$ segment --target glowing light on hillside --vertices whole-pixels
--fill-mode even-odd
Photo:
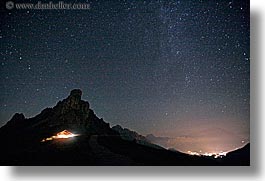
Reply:
[[[191,155],[201,156],[200,155],[200,154],[196,152],[190,151],[186,152]]]
[[[47,138],[44,139],[40,142],[52,141],[50,140],[59,139],[66,139],[71,138],[76,136],[80,136],[78,134],[74,134],[67,130],[64,130],[58,133],[54,136]]]
[[[227,156],[225,155],[229,152],[224,152],[222,151],[218,153],[215,152],[211,153],[206,152],[204,153],[200,153],[192,151],[188,151],[186,152],[190,155],[203,156],[205,156],[217,158],[221,158],[225,156]]]

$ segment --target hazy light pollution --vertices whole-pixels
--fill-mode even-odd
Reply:
[[[1,15],[0,47],[1,59],[1,93],[0,97],[1,109],[0,116],[1,126],[7,122],[15,112],[22,112],[28,117],[36,115],[44,108],[53,106],[60,100],[66,97],[72,88],[80,88],[83,92],[83,99],[89,101],[96,114],[112,125],[119,124],[143,134],[152,133],[157,136],[166,136],[172,138],[168,146],[184,151],[188,150],[209,152],[230,150],[243,145],[249,141],[249,106],[250,82],[249,69],[250,65],[249,52],[250,27],[249,18],[249,2],[244,0],[240,1],[202,0],[198,1],[188,0],[173,1],[159,0],[150,1],[128,0],[112,1],[88,1],[92,7],[88,10],[2,10]]]

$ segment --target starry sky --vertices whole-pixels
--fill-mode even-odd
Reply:
[[[98,116],[113,125],[119,124],[143,134],[153,133],[158,136],[167,136],[177,140],[170,146],[182,150],[202,151],[229,150],[242,146],[249,141],[249,127],[250,111],[249,107],[250,87],[250,25],[249,2],[245,0],[240,1],[232,0],[127,0],[94,1],[74,0],[69,2],[85,2],[90,4],[90,9],[84,10],[25,10],[17,9],[7,10],[1,6],[0,43],[1,64],[0,71],[0,82],[1,86],[0,103],[0,126],[4,125],[12,116],[16,112],[22,112],[27,117],[35,116],[44,108],[54,106],[58,101],[67,97],[71,89],[80,88],[83,92],[83,99],[88,100],[92,108]],[[32,0],[26,2],[37,2]]]

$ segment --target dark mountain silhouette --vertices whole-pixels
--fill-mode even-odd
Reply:
[[[27,119],[23,114],[16,113],[8,123],[0,128],[0,164],[3,165],[227,165],[238,165],[243,164],[237,159],[241,153],[232,154],[224,161],[189,155],[174,151],[170,151],[151,143],[144,137],[135,132],[123,128],[119,126],[111,128],[109,124],[102,119],[98,118],[90,107],[88,102],[81,100],[82,93],[80,89],[76,89],[71,91],[70,95],[65,99],[52,108],[47,108],[35,117]],[[64,139],[60,137],[64,136],[71,136],[75,134],[75,137]]]
[[[139,134],[138,133],[127,128],[124,128],[119,125],[115,125],[117,126],[113,126],[112,129],[118,132],[123,139],[131,141],[135,140],[138,141],[138,140],[147,141],[145,137]]]
[[[173,138],[165,137],[159,137],[152,134],[148,134],[147,136],[146,134],[146,138],[148,141],[158,145],[162,146],[166,148],[169,147],[169,141]]]
[[[236,165],[249,166],[250,164],[250,143],[249,143],[244,146],[244,147],[228,153],[223,159],[223,164],[228,165]]]
[[[119,125],[115,125],[117,126],[113,126],[112,129],[116,131],[120,134],[121,138],[128,141],[133,141],[139,144],[140,144],[151,147],[159,149],[166,149],[162,147],[155,144],[154,144],[146,138],[146,137],[139,134],[138,133],[127,128],[123,128]]]

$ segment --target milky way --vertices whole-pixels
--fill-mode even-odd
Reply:
[[[168,136],[182,141],[177,141],[172,146],[184,151],[189,148],[196,150],[202,149],[208,151],[224,149],[233,149],[249,141],[249,109],[250,79],[249,72],[250,64],[249,41],[250,37],[249,2],[245,1],[219,1],[215,0],[155,1],[116,1],[87,1],[90,5],[90,10],[5,10],[1,11],[0,51],[1,55],[1,89],[0,102],[1,110],[0,115],[1,125],[5,124],[15,112],[23,112],[28,118],[37,114],[44,108],[53,106],[60,100],[66,97],[72,88],[81,88],[84,94],[83,99],[88,100],[96,114],[112,125],[119,124],[134,130],[142,134],[153,133],[159,136]]]

